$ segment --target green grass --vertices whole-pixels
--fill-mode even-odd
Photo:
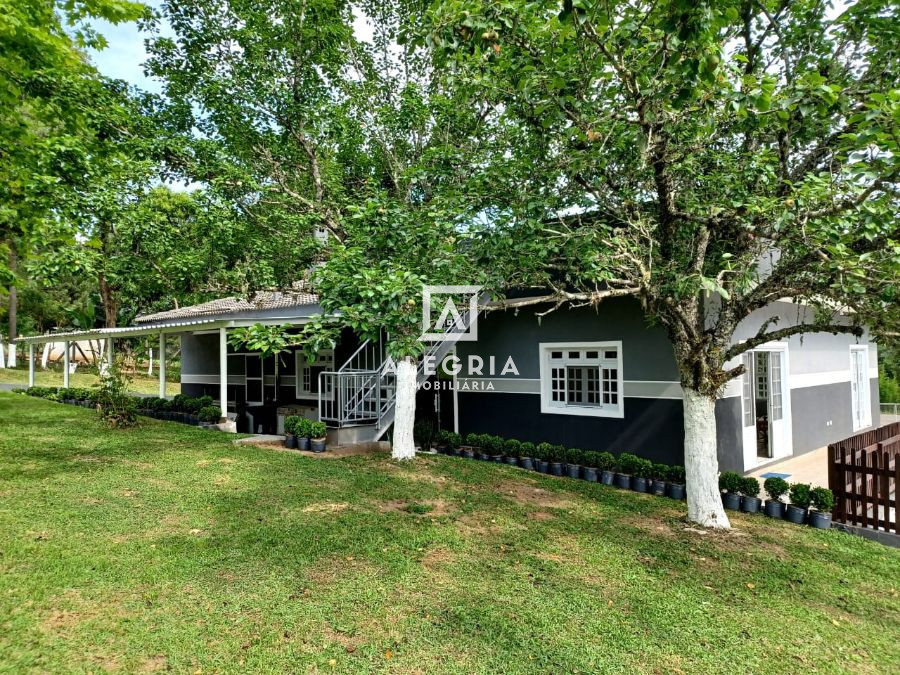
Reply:
[[[159,390],[159,382],[158,377],[151,377],[138,373],[133,376],[130,390],[137,393],[157,395]],[[17,386],[26,387],[28,382],[28,367],[17,364],[17,369],[0,369],[0,384],[12,384]],[[63,373],[60,368],[54,367],[44,370],[38,367],[35,372],[35,385],[63,387]],[[92,372],[88,369],[82,370],[80,366],[77,371],[70,376],[70,387],[91,387],[99,384],[99,378],[96,372]],[[167,381],[167,394],[171,396],[180,393],[180,382]]]
[[[237,446],[226,435],[147,419],[135,431],[104,431],[91,411],[16,395],[0,394],[0,671],[110,671],[243,672],[713,672],[888,671],[900,664],[900,552],[837,532],[819,532],[758,517],[735,516],[733,534],[701,534],[685,529],[682,504],[578,481],[545,477],[500,465],[443,457],[422,457],[402,466],[383,456],[312,460],[276,450]]]

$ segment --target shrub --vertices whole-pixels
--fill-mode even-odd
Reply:
[[[666,480],[668,475],[669,469],[668,465],[660,463],[654,463],[652,470],[652,478],[655,480],[662,481]]]
[[[542,442],[537,445],[534,452],[534,458],[543,461],[549,461],[552,451],[553,447],[550,443],[546,442]]]
[[[290,435],[297,436],[298,434],[299,423],[302,418],[298,416],[289,416],[285,418],[284,424],[284,428],[285,434]]]
[[[462,439],[461,435],[455,432],[447,432],[447,442],[448,446],[452,449],[458,449],[462,444]]]
[[[618,458],[617,465],[621,473],[632,475],[634,475],[639,459],[637,456],[631,453],[621,453]]]
[[[636,459],[634,471],[633,475],[638,477],[647,479],[652,477],[654,464],[648,459],[638,457]]]
[[[488,434],[482,434],[482,444],[481,446],[483,451],[492,456],[503,454],[504,441],[501,437]]]
[[[520,449],[520,457],[527,457],[531,458],[535,457],[535,453],[536,447],[534,443],[528,442],[522,442]]]
[[[413,431],[414,440],[424,449],[430,449],[431,446],[434,439],[435,432],[433,424],[429,421],[419,421],[414,424]]]
[[[779,501],[782,496],[788,492],[789,488],[789,484],[783,478],[777,477],[770,477],[764,480],[764,488],[770,499],[774,501]]]
[[[743,482],[743,478],[739,473],[732,471],[725,471],[720,474],[719,479],[719,486],[720,490],[732,493],[739,493],[741,490]]]
[[[297,438],[310,438],[311,432],[310,426],[312,421],[304,417],[299,417],[295,427],[296,431]]]
[[[522,443],[515,439],[509,439],[504,442],[503,449],[505,456],[520,458],[522,451]]]
[[[582,466],[589,468],[596,468],[599,461],[599,454],[595,451],[584,451],[582,455],[581,462]]]
[[[822,487],[815,487],[810,492],[810,496],[813,507],[817,510],[823,512],[831,512],[835,502],[833,493],[830,489]]]
[[[583,465],[585,459],[583,450],[576,448],[568,448],[565,452],[565,460],[568,464],[577,465]]]
[[[97,399],[99,416],[110,428],[127,428],[135,426],[137,422],[134,399],[126,393],[131,380],[117,364],[109,368],[102,380]]]
[[[679,465],[668,466],[667,476],[666,477],[668,481],[674,484],[684,484],[686,473],[684,466]]]
[[[200,421],[210,423],[217,423],[221,417],[221,410],[219,406],[212,405],[208,406],[205,406],[198,411],[198,417]]]
[[[790,486],[790,501],[793,505],[804,509],[809,507],[811,502],[811,488],[809,484],[797,483]]]
[[[317,420],[315,421],[310,421],[309,427],[310,439],[325,439],[327,432],[327,427],[325,423]]]
[[[465,438],[465,445],[472,447],[480,447],[480,443],[481,435],[474,433],[468,433]]]
[[[566,450],[565,446],[558,444],[552,444],[551,447],[548,460],[549,461],[557,463],[561,463],[566,461]]]
[[[213,404],[214,400],[212,396],[207,395],[203,395],[197,399],[200,408],[207,407]]]
[[[757,497],[760,491],[759,481],[753,477],[744,477],[742,481],[741,492],[744,495],[748,497]]]

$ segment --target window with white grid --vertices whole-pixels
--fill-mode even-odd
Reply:
[[[319,388],[319,373],[334,370],[334,349],[320,351],[315,361],[308,362],[302,350],[296,352],[296,392],[298,397],[318,394]]]
[[[622,353],[621,342],[608,343],[557,343],[541,345],[542,411],[550,413],[618,417],[623,417],[622,376]]]

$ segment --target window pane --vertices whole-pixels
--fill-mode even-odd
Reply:
[[[617,357],[617,351],[615,350],[608,350],[604,351],[604,358],[607,359],[616,359]]]
[[[571,359],[578,359],[581,357],[581,353],[578,351],[569,351],[567,356]]]
[[[599,352],[597,351],[587,351],[586,354],[586,358],[591,359],[598,359],[599,357]]]
[[[568,391],[567,403],[572,404],[580,404],[584,402],[585,377],[584,368],[580,367],[570,367],[567,369]]]
[[[552,359],[562,359],[563,357],[563,352],[561,351],[552,351],[550,355],[551,360]]]
[[[562,367],[551,368],[551,400],[555,402],[565,402],[565,371]]]

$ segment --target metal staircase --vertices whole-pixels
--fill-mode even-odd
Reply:
[[[320,372],[319,377],[319,418],[331,427],[346,431],[340,434],[341,442],[363,442],[380,440],[394,422],[396,399],[396,374],[387,357],[383,340],[373,341],[367,340],[335,371]],[[422,385],[430,375],[426,370],[427,362],[436,368],[468,329],[471,323],[469,312],[462,312],[452,331],[448,329],[446,340],[432,343],[419,360],[416,377],[416,386]]]

